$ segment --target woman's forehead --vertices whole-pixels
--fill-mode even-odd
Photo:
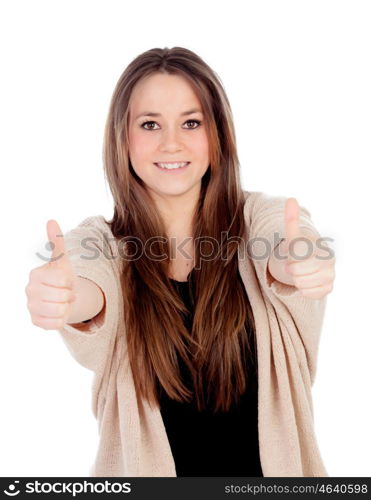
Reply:
[[[146,116],[158,116],[166,111],[171,114],[176,114],[189,113],[189,111],[198,110],[202,112],[202,109],[199,100],[192,87],[185,79],[176,75],[167,75],[157,74],[147,78],[143,81],[141,81],[134,87],[130,101],[130,111],[135,114],[135,118],[140,114],[146,114]]]

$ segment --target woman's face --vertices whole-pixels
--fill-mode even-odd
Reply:
[[[209,156],[208,141],[200,101],[189,84],[182,76],[156,73],[139,82],[135,87],[131,96],[129,122],[129,156],[134,170],[150,190],[161,196],[188,194],[192,191],[199,192],[201,185],[201,180],[209,165]],[[183,169],[168,170],[155,166],[156,162],[190,162],[189,166]],[[157,116],[150,116],[149,113],[155,113]]]

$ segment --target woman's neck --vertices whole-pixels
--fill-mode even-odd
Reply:
[[[192,236],[193,232],[193,220],[194,214],[199,198],[199,190],[193,189],[184,194],[167,196],[153,192],[152,195],[155,203],[163,221],[165,226],[165,230],[168,238],[174,237],[177,238],[186,238]]]

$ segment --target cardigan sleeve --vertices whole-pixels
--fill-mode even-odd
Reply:
[[[289,331],[294,345],[298,353],[304,353],[304,356],[299,356],[300,362],[307,365],[312,386],[315,378],[320,337],[327,299],[327,295],[320,299],[305,298],[296,287],[275,280],[268,270],[268,261],[272,252],[285,236],[284,227],[285,229],[284,214],[287,197],[279,196],[269,196],[264,193],[257,193],[251,208],[251,220],[249,240],[253,241],[257,240],[263,251],[258,251],[257,255],[253,254],[254,265],[263,293],[271,302],[277,313],[286,324],[290,324]],[[299,205],[300,209],[300,226],[309,230],[318,238],[322,238],[312,221],[310,212],[304,207]],[[323,240],[320,246],[324,247]]]
[[[78,276],[91,280],[99,286],[103,292],[105,302],[102,311],[96,316],[87,322],[73,325],[69,324],[58,330],[68,349],[76,361],[86,368],[97,373],[102,373],[117,329],[119,292],[118,285],[119,281],[116,270],[116,263],[117,255],[113,255],[111,244],[104,238],[104,232],[108,230],[108,226],[104,226],[102,222],[103,216],[93,216],[85,219],[75,228],[67,232],[64,236],[66,251],[74,270]]]

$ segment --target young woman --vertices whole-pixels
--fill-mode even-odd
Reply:
[[[315,438],[311,390],[315,378],[317,353],[327,294],[332,290],[335,258],[323,244],[306,208],[299,206],[295,199],[242,190],[232,114],[225,91],[216,74],[198,55],[182,47],[149,50],[134,59],[121,75],[112,96],[104,138],[104,169],[114,200],[114,215],[108,222],[102,215],[88,217],[63,237],[57,221],[47,221],[48,239],[55,245],[50,262],[31,271],[26,293],[33,323],[45,329],[57,329],[76,360],[94,373],[92,409],[99,423],[100,442],[91,476],[327,476]]]

